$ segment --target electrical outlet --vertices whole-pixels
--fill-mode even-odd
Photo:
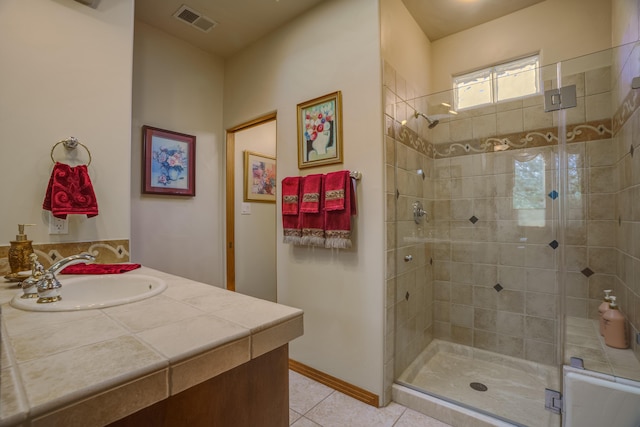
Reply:
[[[63,219],[57,218],[50,214],[49,223],[49,234],[68,234],[68,219]]]

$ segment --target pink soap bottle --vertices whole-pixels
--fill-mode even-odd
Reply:
[[[604,337],[606,345],[614,348],[625,349],[629,347],[629,335],[628,326],[625,317],[620,311],[616,303],[616,297],[611,295],[610,309],[604,313],[603,317],[605,325]]]
[[[600,335],[604,337],[604,321],[603,316],[606,311],[609,310],[610,296],[610,292],[611,294],[612,290],[604,290],[605,295],[603,301],[600,305],[598,309],[599,315],[599,325]]]

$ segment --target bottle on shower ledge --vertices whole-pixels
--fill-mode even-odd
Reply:
[[[624,315],[620,311],[617,305],[615,296],[611,296],[610,309],[604,313],[603,317],[605,325],[604,337],[606,346],[622,349],[629,348],[629,332],[627,323]]]
[[[605,295],[603,301],[600,305],[598,309],[599,315],[599,327],[600,335],[604,337],[604,321],[603,316],[606,311],[609,310],[610,298],[612,290],[604,290]]]

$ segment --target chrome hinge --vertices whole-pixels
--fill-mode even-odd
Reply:
[[[557,391],[549,389],[545,389],[545,409],[556,414],[560,414],[562,410],[562,406],[563,402],[561,393]]]
[[[574,368],[581,369],[585,369],[584,367],[584,363],[583,359],[576,357],[570,357],[570,366]]]
[[[547,112],[576,107],[577,106],[576,85],[570,85],[572,86],[567,86],[557,89],[553,89],[545,91],[544,96],[544,111]]]

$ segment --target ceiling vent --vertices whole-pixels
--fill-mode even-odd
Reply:
[[[218,24],[211,19],[203,15],[199,12],[185,5],[183,5],[172,15],[177,19],[204,32],[208,32]]]

